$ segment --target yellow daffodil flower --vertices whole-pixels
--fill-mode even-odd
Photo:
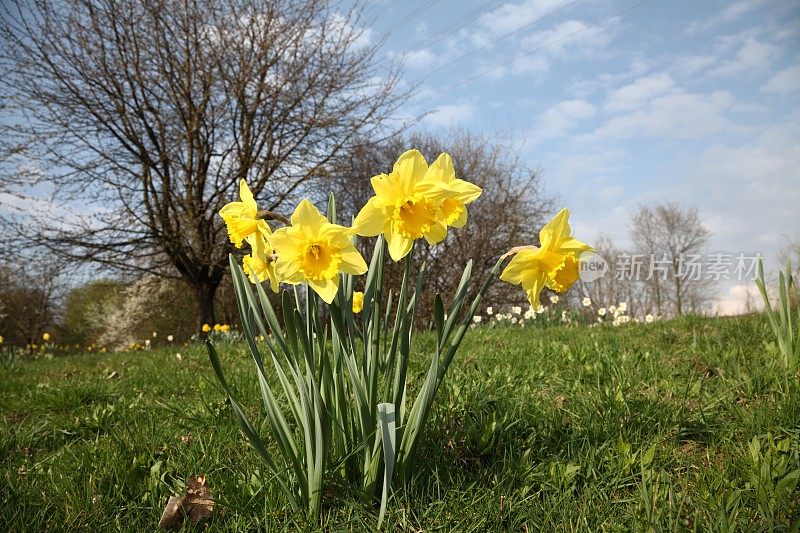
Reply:
[[[539,296],[545,286],[562,294],[579,278],[579,257],[581,253],[593,250],[590,246],[572,237],[568,220],[569,210],[563,209],[539,232],[541,247],[537,248],[533,246],[525,247],[517,251],[515,256],[502,272],[500,279],[516,285],[521,285],[526,292],[531,305],[535,307],[539,306]]]
[[[251,248],[251,254],[247,255],[243,258],[243,269],[253,283],[260,283],[269,280],[271,289],[277,293],[279,286],[279,281],[275,272],[275,258],[272,247],[270,243],[271,230],[267,227],[266,233],[262,228],[245,238]]]
[[[50,339],[50,334],[46,332],[44,334],[43,332],[42,339],[46,342],[48,342]]]
[[[213,330],[216,331],[221,331],[221,326],[220,324],[216,324],[213,326]]]
[[[224,324],[220,326],[220,331],[225,332],[229,332],[231,328],[230,329],[230,325],[226,324]]]
[[[2,336],[0,336],[0,344],[1,346],[4,342],[4,337]]]
[[[210,325],[206,323],[207,324],[203,324],[202,329],[202,331],[206,333],[210,332],[212,328],[211,327]]]
[[[225,222],[231,242],[239,249],[242,245],[243,241],[249,236],[256,233],[259,230],[268,234],[270,231],[266,221],[257,218],[258,208],[253,195],[245,180],[240,180],[240,195],[241,201],[228,203],[218,212]]]
[[[360,291],[355,291],[353,294],[352,309],[353,313],[359,313],[362,311],[364,303],[364,293]]]
[[[414,240],[424,238],[431,244],[436,244],[446,237],[448,220],[454,224],[466,222],[466,216],[458,208],[474,200],[480,193],[480,189],[472,185],[460,187],[468,182],[455,180],[450,157],[443,154],[430,169],[424,157],[418,150],[409,150],[401,155],[389,175],[383,174],[373,177],[371,183],[375,194],[359,212],[353,224],[352,231],[366,237],[376,236],[383,233],[392,259],[397,261],[408,255]],[[462,203],[447,204],[448,212],[443,211],[443,204],[448,199],[456,199]],[[456,182],[453,188],[461,187],[461,195],[451,188],[451,182]]]
[[[476,200],[482,194],[482,189],[474,184],[455,177],[455,171],[451,156],[446,153],[442,153],[428,170],[425,180],[434,183],[434,192],[437,196],[442,197],[441,209],[445,224],[452,227],[461,228],[466,224],[468,215],[466,206]]]
[[[349,239],[349,229],[328,222],[311,202],[305,199],[297,206],[291,217],[291,225],[276,230],[270,239],[277,256],[275,271],[281,281],[292,284],[307,283],[327,304],[332,302],[338,289],[340,271],[357,276],[367,271],[366,263]]]

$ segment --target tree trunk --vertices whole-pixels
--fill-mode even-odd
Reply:
[[[202,328],[205,323],[212,327],[216,322],[214,304],[214,297],[220,282],[215,282],[211,280],[202,280],[194,283],[196,294],[198,308],[197,323],[197,331],[202,335]]]

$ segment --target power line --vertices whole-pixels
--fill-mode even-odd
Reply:
[[[479,72],[474,75],[459,81],[444,88],[439,93],[445,92],[449,93],[454,89],[471,82],[485,75],[511,64],[520,59],[534,54],[546,48],[564,41],[588,30],[592,26],[588,25],[580,29],[570,33],[560,38],[549,41],[525,53],[517,55],[510,60],[496,65],[492,67]],[[595,25],[601,25],[614,18],[638,8],[653,0],[642,0],[593,23]],[[432,94],[417,101],[422,102],[433,98],[437,94]]]
[[[479,18],[484,13],[492,9],[507,0],[495,0],[466,14],[454,22],[446,25],[434,31],[433,35],[411,46],[406,52],[406,54],[420,49],[425,48],[473,22]]]
[[[442,0],[431,0],[426,2],[421,6],[400,20],[394,23],[389,27],[393,28],[404,24],[415,18],[424,11]]]
[[[395,0],[391,2],[390,3],[389,1],[387,5],[382,6],[380,10],[374,15],[370,15],[371,18],[376,19],[399,4],[401,0]]]
[[[529,23],[498,38],[486,44],[476,48],[428,72],[421,78],[413,83],[418,83],[464,59],[469,57],[473,57],[476,53],[482,51],[511,36],[519,33],[532,27],[538,23],[572,6],[582,0],[573,0],[535,19]]]

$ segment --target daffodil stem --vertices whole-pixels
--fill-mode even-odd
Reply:
[[[259,218],[269,220],[276,220],[288,226],[291,224],[290,220],[286,217],[275,212],[268,210],[259,210],[256,215],[256,218]]]

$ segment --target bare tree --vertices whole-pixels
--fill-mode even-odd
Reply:
[[[431,309],[434,293],[439,292],[446,298],[452,296],[460,279],[460,274],[469,259],[474,259],[473,278],[479,280],[485,277],[499,256],[515,246],[538,243],[538,232],[554,209],[554,199],[544,192],[539,173],[524,166],[514,152],[506,146],[495,144],[486,138],[455,129],[447,135],[437,136],[421,133],[393,139],[375,148],[358,150],[347,159],[349,165],[340,170],[336,188],[338,210],[349,220],[374,193],[370,185],[369,178],[382,172],[389,172],[398,156],[408,149],[417,148],[431,163],[442,151],[452,155],[457,177],[473,182],[483,188],[482,196],[468,207],[469,221],[463,228],[449,228],[446,240],[431,247],[421,239],[416,243],[414,251],[415,268],[419,268],[423,262],[427,263],[426,288],[428,297],[423,300],[421,311],[424,317]],[[515,286],[497,283],[485,300],[491,304],[520,303],[520,294]],[[387,284],[399,288],[403,265],[398,263],[387,268]],[[364,254],[370,254],[372,249],[364,249]]]
[[[654,311],[653,293],[650,281],[633,279],[621,276],[615,270],[616,261],[627,253],[616,246],[609,236],[601,234],[591,242],[596,254],[608,264],[608,269],[604,275],[590,281],[579,281],[579,290],[567,293],[566,298],[571,298],[577,307],[581,305],[580,300],[584,297],[589,297],[591,301],[591,307],[594,311],[624,302],[627,306],[629,316],[643,316]]]
[[[708,289],[707,280],[695,278],[687,269],[686,264],[692,255],[697,255],[708,244],[710,233],[703,224],[697,209],[692,207],[685,207],[675,202],[667,202],[649,206],[641,206],[631,217],[631,237],[639,252],[645,255],[651,264],[647,265],[657,312],[662,316],[668,308],[677,316],[681,316],[687,304],[694,309],[700,307],[707,297]]]
[[[63,294],[59,291],[63,286],[62,272],[54,261],[41,261],[30,268],[20,271],[7,264],[0,264],[0,333],[8,344],[19,346],[41,343],[43,332],[53,332],[58,319],[59,304]]]
[[[5,114],[0,135],[0,172],[28,188],[45,183],[57,204],[29,220],[16,219],[16,233],[65,257],[91,261],[115,268],[182,278],[193,288],[199,308],[197,324],[214,323],[214,295],[224,276],[231,247],[216,211],[236,197],[238,180],[246,179],[264,209],[288,212],[300,195],[312,195],[342,157],[362,138],[380,139],[394,132],[385,124],[408,94],[397,92],[398,68],[377,69],[378,43],[371,43],[358,8],[341,13],[331,0],[192,0],[184,2],[161,0],[14,0],[4,5],[0,33],[0,86]]]

